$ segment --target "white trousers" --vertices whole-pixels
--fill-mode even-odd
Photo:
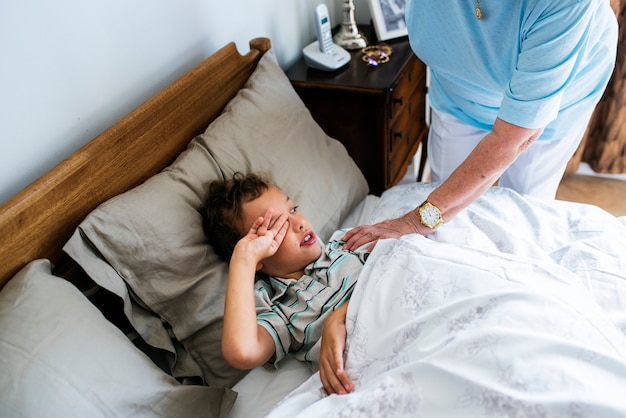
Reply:
[[[510,188],[520,193],[546,199],[554,199],[568,162],[576,150],[584,134],[584,130],[578,134],[551,141],[536,141],[529,146],[503,174],[497,185]],[[432,116],[428,140],[428,160],[431,171],[431,178],[433,182],[443,182],[461,164],[475,147],[489,132],[469,126],[450,115],[431,108]]]

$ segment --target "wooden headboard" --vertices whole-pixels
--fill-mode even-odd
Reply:
[[[225,106],[244,85],[261,57],[270,47],[270,39],[256,38],[250,41],[250,52],[241,56],[232,42],[215,53],[87,144],[39,179],[27,187],[0,207],[0,289],[20,269],[33,259],[48,258],[54,263],[60,259],[63,246],[78,225],[92,210],[105,201],[138,185],[167,166],[186,147],[187,143],[206,128],[221,112]]]

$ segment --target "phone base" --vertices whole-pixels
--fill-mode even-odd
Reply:
[[[351,57],[350,53],[337,44],[333,45],[334,52],[330,54],[323,53],[319,48],[319,43],[317,40],[303,48],[303,53],[306,64],[310,67],[324,71],[334,71],[346,65],[350,61]]]

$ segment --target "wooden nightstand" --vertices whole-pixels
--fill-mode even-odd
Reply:
[[[425,100],[426,88],[425,65],[414,55],[406,38],[385,42],[393,48],[390,61],[377,67],[371,67],[363,61],[361,51],[351,51],[351,62],[345,67],[334,72],[325,72],[308,68],[302,58],[286,71],[288,78],[316,121],[328,135],[342,142],[367,179],[371,193],[379,194],[401,180],[420,143],[426,139],[427,131],[425,120]],[[369,27],[361,28],[368,40],[376,39]],[[419,179],[422,174],[425,152],[422,152]]]

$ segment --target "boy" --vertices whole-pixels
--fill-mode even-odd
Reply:
[[[216,252],[230,263],[225,302],[222,347],[224,357],[234,367],[248,369],[270,362],[274,366],[290,352],[300,361],[319,362],[320,341],[325,322],[331,315],[335,320],[344,321],[348,301],[368,253],[364,247],[354,252],[343,251],[343,242],[332,238],[324,250],[307,218],[297,211],[297,207],[281,190],[259,175],[236,173],[232,180],[216,181],[210,184],[206,203],[202,210],[205,231]],[[341,383],[336,389],[327,388],[329,392],[344,393],[351,390],[352,386],[342,369],[342,359],[332,359],[333,369],[330,383]],[[329,334],[329,339],[342,337],[333,330]],[[264,273],[262,277],[256,281],[256,272]],[[346,231],[338,231],[333,236],[342,236]]]

